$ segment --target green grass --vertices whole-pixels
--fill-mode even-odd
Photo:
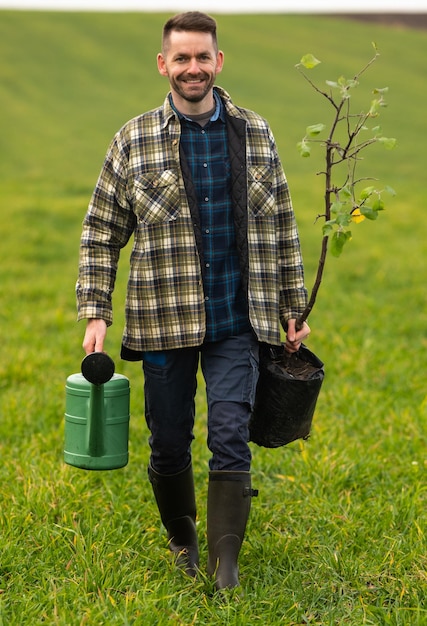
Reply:
[[[164,15],[0,12],[0,97],[2,112],[0,187],[2,207],[0,285],[1,352],[0,369],[0,622],[2,626],[51,624],[61,626],[99,625],[284,624],[423,626],[427,624],[426,458],[426,328],[425,287],[427,248],[425,232],[425,118],[426,32],[315,16],[219,16],[220,42],[226,53],[226,66],[218,82],[231,92],[236,103],[253,108],[270,119],[293,193],[310,287],[320,245],[320,227],[312,222],[321,209],[320,158],[300,159],[295,146],[309,124],[325,121],[326,110],[293,67],[309,51],[322,60],[317,76],[332,79],[357,72],[372,55],[371,41],[376,41],[382,56],[361,83],[360,99],[370,98],[370,88],[389,86],[389,107],[380,118],[385,134],[398,137],[399,146],[393,153],[374,151],[363,166],[399,192],[376,223],[360,223],[341,259],[328,259],[324,284],[312,316],[310,346],[325,362],[327,374],[317,408],[311,440],[274,451],[253,447],[254,486],[259,488],[241,555],[241,591],[219,596],[208,579],[188,580],[172,568],[145,471],[149,454],[143,411],[142,377],[138,364],[119,362],[127,259],[123,258],[115,297],[115,320],[106,345],[120,372],[132,379],[130,465],[115,472],[90,473],[63,465],[62,456],[66,377],[80,368],[83,326],[76,323],[74,293],[81,222],[110,138],[127,119],[162,102],[167,86],[154,67]],[[197,395],[198,416],[194,449],[202,565],[207,561],[205,540],[207,459],[203,383]]]

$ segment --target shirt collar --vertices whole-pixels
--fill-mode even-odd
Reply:
[[[215,110],[213,114],[210,119],[211,122],[217,121],[219,119],[224,122],[225,120],[225,115],[224,106],[222,100],[214,88],[213,93],[214,99],[216,106]],[[169,97],[169,102],[172,108],[180,119],[184,119],[188,121],[192,121],[191,119],[177,110],[173,102],[172,95],[170,92]]]

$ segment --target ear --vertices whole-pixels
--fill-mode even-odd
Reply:
[[[168,76],[167,72],[165,60],[162,53],[158,53],[157,58],[157,65],[159,73],[163,76]]]
[[[216,64],[216,72],[217,74],[221,72],[223,67],[224,61],[224,53],[220,50],[219,50],[217,55]]]

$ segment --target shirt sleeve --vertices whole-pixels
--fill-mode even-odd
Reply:
[[[118,132],[110,145],[87,211],[84,219],[80,243],[79,272],[76,289],[78,320],[94,318],[104,320],[110,326],[113,320],[112,307],[112,295],[114,288],[120,252],[127,243],[135,227],[135,216],[126,194],[129,148],[123,132]]]

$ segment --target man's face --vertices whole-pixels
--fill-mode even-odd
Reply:
[[[172,31],[163,52],[159,54],[157,59],[158,69],[161,75],[168,77],[175,105],[183,113],[195,111],[195,103],[200,110],[212,107],[212,90],[216,76],[222,69],[223,63],[223,53],[215,49],[211,34],[207,33],[191,31]]]

